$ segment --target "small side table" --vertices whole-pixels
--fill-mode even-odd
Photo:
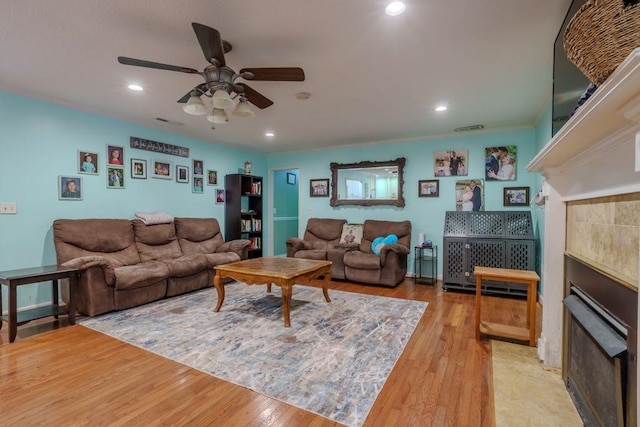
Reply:
[[[437,281],[437,245],[432,245],[431,247],[415,246],[414,249],[414,283],[422,283],[435,285]],[[429,269],[423,273],[423,263],[427,265]]]
[[[0,315],[0,329],[3,320],[9,323],[9,341],[14,343],[17,333],[17,326],[38,319],[50,316],[56,317],[66,314],[71,325],[75,325],[75,292],[78,276],[78,270],[74,268],[61,268],[55,265],[44,266],[0,272],[0,285],[8,286],[8,315]],[[17,287],[22,285],[42,282],[52,280],[52,303],[53,304],[17,312]],[[69,279],[69,301],[66,307],[59,305],[58,279]],[[2,295],[0,291],[0,311],[2,306]]]
[[[476,278],[476,339],[479,340],[481,333],[488,335],[524,341],[528,341],[529,346],[535,347],[536,310],[537,290],[537,284],[540,279],[537,273],[533,271],[483,267],[476,266],[474,270],[474,274]],[[522,283],[527,285],[527,321],[526,328],[516,327],[509,325],[481,321],[481,298],[482,280],[490,280],[506,282]]]

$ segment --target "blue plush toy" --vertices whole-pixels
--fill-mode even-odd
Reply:
[[[397,236],[393,234],[392,234],[385,237],[381,237],[375,238],[372,242],[372,250],[376,255],[380,255],[381,250],[384,245],[396,243],[398,240]]]

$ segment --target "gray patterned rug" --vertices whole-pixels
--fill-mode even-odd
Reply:
[[[426,308],[428,303],[330,290],[331,303],[325,302],[321,288],[294,286],[291,307],[291,328],[284,328],[279,287],[274,286],[271,294],[266,294],[266,286],[250,286],[240,283],[227,284],[225,300],[219,313],[213,313],[217,300],[217,292],[212,288],[131,309],[82,320],[82,325],[220,378],[349,426],[362,426],[375,400]]]

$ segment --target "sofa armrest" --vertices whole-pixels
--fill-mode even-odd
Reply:
[[[381,265],[385,265],[387,256],[391,253],[399,257],[408,255],[410,251],[406,246],[396,243],[392,244],[388,244],[383,246],[380,251]]]
[[[297,252],[301,250],[309,250],[313,249],[311,243],[299,238],[295,237],[289,237],[286,241],[287,253],[287,257],[292,257]]]
[[[224,243],[219,247],[217,248],[216,253],[224,253],[233,252],[239,255],[243,260],[248,258],[248,248],[251,242],[247,239],[236,239]]]
[[[122,264],[120,264],[112,259],[102,256],[85,256],[72,259],[60,265],[66,268],[77,268],[81,273],[93,267],[97,267],[101,269],[104,275],[104,279],[107,284],[111,286],[115,283],[115,273],[114,268]]]

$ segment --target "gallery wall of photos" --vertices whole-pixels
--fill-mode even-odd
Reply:
[[[218,171],[211,169],[205,169],[204,160],[192,159],[173,160],[159,155],[150,159],[131,157],[127,163],[125,147],[118,145],[106,145],[105,151],[101,153],[88,150],[78,150],[76,155],[77,173],[83,175],[104,176],[106,188],[111,189],[125,189],[130,179],[143,180],[148,178],[174,181],[179,184],[188,184],[193,194],[204,194],[204,185],[218,186]],[[82,200],[84,191],[83,176],[58,175],[58,200]],[[189,148],[182,147],[131,137],[131,148],[150,151],[163,155],[167,154],[182,157],[188,156]],[[224,189],[216,187],[216,203],[224,202]]]

